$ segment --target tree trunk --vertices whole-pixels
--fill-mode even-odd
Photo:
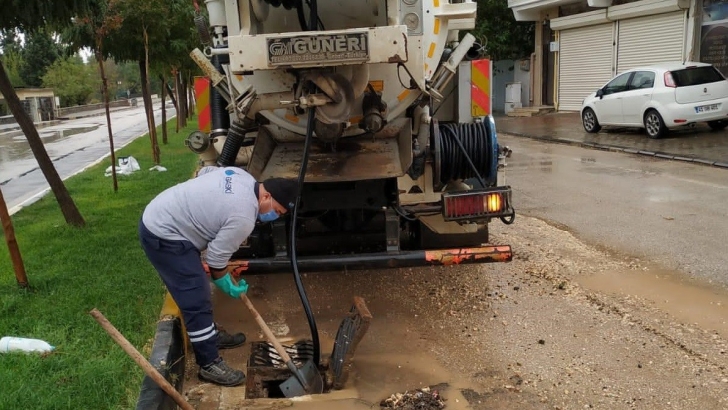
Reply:
[[[155,120],[153,112],[153,106],[151,96],[151,88],[149,74],[149,39],[146,26],[143,31],[144,36],[145,56],[145,73],[147,93],[149,105],[148,106],[151,131],[150,136],[152,140],[152,144],[154,151],[155,164],[159,165],[161,161],[160,154],[160,148],[158,142]]]
[[[149,130],[150,119],[149,112],[147,109],[147,96],[148,94],[146,90],[146,77],[144,57],[142,56],[138,61],[140,72],[140,84],[142,92],[142,96],[144,107],[145,117],[147,121],[147,125]],[[151,130],[150,135],[151,137]]]
[[[188,109],[187,100],[186,90],[181,71],[178,71],[179,92],[178,90],[181,110],[181,127],[183,128],[187,126],[187,113]]]
[[[100,44],[97,44],[97,49],[95,53],[99,68],[102,81],[102,92],[104,100],[110,150],[110,156],[112,168],[112,176],[114,193],[118,191],[118,184],[116,170],[116,161],[110,113],[109,100],[108,85],[103,62],[103,57],[100,50]]]
[[[182,106],[180,98],[179,89],[179,80],[178,71],[175,67],[172,71],[174,78],[174,89],[176,97],[177,102],[176,109],[176,133],[179,133],[180,128],[182,119]]]
[[[178,110],[178,105],[177,100],[175,97],[174,91],[167,81],[166,83],[165,81],[165,85],[167,92],[171,99],[175,108],[175,110]]]
[[[186,87],[188,91],[187,95],[188,97],[188,108],[189,106],[188,113],[188,118],[191,118],[190,119],[194,116],[195,110],[193,90],[193,82],[190,74],[187,77]]]
[[[162,126],[163,144],[167,145],[168,141],[167,127],[166,108],[166,80],[164,76],[160,74],[160,80],[162,81],[161,94],[162,118]]]
[[[4,96],[11,111],[26,137],[36,160],[58,202],[65,219],[66,223],[76,226],[85,226],[85,221],[79,211],[54,167],[31,119],[24,110],[18,97],[14,89],[11,84],[2,62],[0,62],[0,91]]]
[[[15,273],[17,283],[22,288],[27,288],[29,285],[22,258],[15,236],[11,218],[9,214],[5,200],[0,188],[0,220],[2,223],[4,234]]]
[[[149,77],[149,58],[148,35],[145,27],[143,30],[144,38],[145,54],[143,63],[141,69],[141,76],[145,107],[147,113],[149,132],[152,149],[152,154],[155,165],[159,165],[161,161],[160,156],[160,151],[158,143],[154,118]]]
[[[157,151],[155,148],[155,139],[152,131],[153,111],[148,110],[151,105],[151,97],[147,79],[146,66],[143,56],[139,61],[142,95],[149,134],[153,163],[158,164]]]

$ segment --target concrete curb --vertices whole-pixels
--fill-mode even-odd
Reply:
[[[555,137],[530,135],[522,133],[501,131],[498,133],[536,140],[541,142],[554,143],[558,143],[568,145],[613,152],[620,152],[648,156],[658,158],[709,166],[728,169],[728,163],[708,159],[687,157],[680,155],[662,152],[655,152],[614,145],[594,143]]]
[[[177,391],[181,390],[185,374],[185,367],[184,340],[182,336],[181,321],[179,317],[168,317],[160,319],[157,325],[152,351],[148,361],[159,371],[162,376],[174,386]],[[136,410],[174,410],[178,408],[176,402],[154,381],[146,374],[141,385],[139,397],[136,406]]]
[[[152,349],[149,359],[150,364],[160,372],[162,376],[174,386],[177,391],[181,392],[185,375],[186,342],[181,314],[179,309],[170,295],[166,293],[156,330]],[[158,384],[146,374],[140,386],[140,391],[135,410],[176,410],[178,407],[176,403]]]

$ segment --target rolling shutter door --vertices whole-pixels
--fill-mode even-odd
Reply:
[[[614,23],[563,30],[559,32],[559,66],[558,89],[558,110],[575,111],[580,110],[583,99],[588,95],[602,86],[612,78],[613,31]]]
[[[617,74],[633,68],[657,63],[683,61],[685,36],[685,11],[680,11],[618,21]]]

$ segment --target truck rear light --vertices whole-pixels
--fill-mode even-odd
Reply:
[[[451,192],[442,193],[443,205],[442,211],[445,221],[470,220],[486,219],[490,218],[513,215],[514,212],[511,206],[511,191],[510,187],[497,187],[499,188],[478,189],[469,191]]]

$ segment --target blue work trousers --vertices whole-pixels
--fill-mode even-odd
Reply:
[[[200,252],[191,242],[184,240],[167,240],[159,238],[147,229],[140,219],[138,231],[141,244],[148,258],[158,273],[181,312],[185,323],[187,334],[192,344],[197,364],[201,366],[207,365],[219,357],[217,345],[218,335],[213,319],[210,282],[201,262]]]

